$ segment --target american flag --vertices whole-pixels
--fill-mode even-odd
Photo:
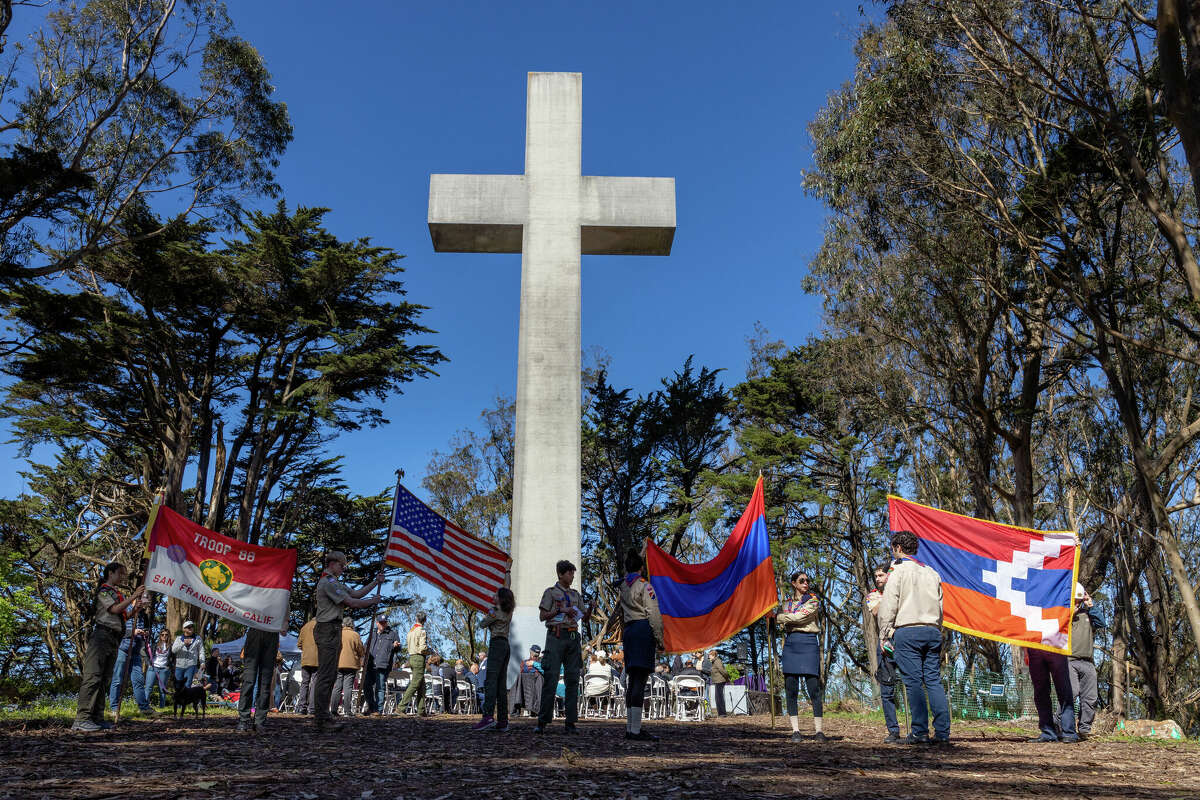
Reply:
[[[447,593],[480,610],[487,610],[497,589],[504,585],[506,571],[511,560],[507,554],[493,545],[467,533],[432,510],[404,487],[398,484],[394,511],[385,562],[392,566],[400,566],[429,581]]]

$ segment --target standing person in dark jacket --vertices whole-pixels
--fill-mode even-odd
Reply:
[[[279,632],[247,627],[243,652],[243,668],[238,708],[239,714],[237,732],[248,732],[252,729],[257,733],[264,732],[267,713],[271,703],[271,688],[279,642]],[[253,719],[250,713],[253,706]]]
[[[231,688],[228,683],[222,681],[222,662],[218,648],[213,647],[204,663],[204,673],[213,684],[214,688],[213,693],[217,695],[221,694],[223,688]]]
[[[1097,673],[1094,663],[1094,627],[1099,627],[1092,613],[1093,600],[1080,583],[1076,583],[1075,596],[1076,604],[1071,631],[1071,655],[1068,660],[1072,690],[1080,705],[1077,732],[1079,738],[1086,738],[1090,733],[1095,714],[1098,695]]]
[[[104,691],[110,683],[127,614],[136,614],[140,608],[145,586],[138,586],[128,598],[116,588],[128,578],[128,570],[123,564],[112,562],[105,566],[102,580],[96,591],[93,603],[93,625],[84,654],[82,676],[77,703],[77,712],[72,731],[95,732],[113,727],[103,719]]]
[[[373,637],[371,639],[367,657],[368,661],[363,690],[367,700],[367,708],[363,716],[381,712],[384,706],[387,684],[387,677],[391,670],[395,651],[399,649],[400,645],[398,634],[383,617],[378,617]]]

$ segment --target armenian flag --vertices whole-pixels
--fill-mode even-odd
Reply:
[[[1070,624],[1074,608],[1074,592],[1079,556],[1078,538],[1073,531],[1039,531],[959,515],[891,496],[888,505],[891,531],[908,530],[921,540],[915,559],[937,571],[942,581],[944,625],[960,632],[1023,647],[1070,655]]]
[[[648,543],[647,554],[648,577],[657,597],[663,621],[665,650],[670,653],[682,653],[705,649],[724,640],[762,617],[777,604],[777,592],[765,521],[762,479],[760,475],[750,502],[732,533],[715,558],[703,564],[689,565],[681,563],[652,542]]]

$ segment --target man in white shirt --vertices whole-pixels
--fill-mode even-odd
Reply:
[[[950,716],[948,702],[940,680],[940,657],[942,645],[942,601],[941,578],[935,570],[914,560],[920,544],[918,537],[910,531],[897,531],[892,537],[892,550],[896,560],[885,585],[878,613],[881,644],[891,639],[912,714],[911,730],[905,742],[911,744],[950,745]],[[928,730],[929,711],[933,712],[934,735],[931,740]]]

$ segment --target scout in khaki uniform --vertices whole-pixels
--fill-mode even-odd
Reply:
[[[545,591],[539,605],[539,617],[547,626],[547,637],[542,659],[544,679],[537,725],[534,733],[542,734],[552,719],[558,679],[561,668],[564,676],[566,725],[564,730],[569,734],[577,733],[579,677],[582,669],[582,657],[578,626],[579,622],[590,618],[590,608],[585,608],[580,593],[571,588],[577,568],[569,561],[562,560],[555,565],[559,581]]]
[[[640,573],[643,558],[637,550],[630,549],[625,557],[627,574],[621,584],[620,597],[620,611],[623,623],[623,641],[625,664],[627,675],[627,722],[626,739],[641,741],[658,741],[658,737],[642,729],[641,724],[646,683],[654,667],[655,650],[663,647],[663,626],[659,606],[652,586]]]
[[[493,729],[501,733],[508,730],[507,672],[511,654],[509,642],[509,636],[512,613],[515,607],[514,594],[506,587],[499,587],[493,605],[479,625],[488,630],[490,635],[486,662],[488,666],[484,678],[484,697],[481,721],[472,727],[473,731]]]
[[[800,741],[798,710],[798,695],[802,678],[813,709],[815,739],[822,742],[826,740],[822,730],[823,716],[823,689],[820,678],[819,601],[817,595],[811,592],[809,575],[798,571],[790,577],[795,594],[776,614],[776,621],[785,634],[781,665],[785,680],[785,695],[789,719],[792,729],[791,741]]]
[[[146,587],[140,586],[127,598],[116,587],[128,578],[128,569],[115,561],[105,566],[103,580],[97,589],[94,601],[94,624],[87,643],[77,706],[77,714],[71,730],[83,732],[94,732],[111,728],[111,724],[104,721],[103,712],[105,693],[111,682],[113,671],[127,616],[137,613]]]
[[[408,633],[406,642],[411,675],[409,684],[397,708],[406,708],[411,699],[416,695],[418,715],[425,716],[422,707],[426,691],[426,658],[431,651],[428,645],[426,631],[424,627],[427,618],[425,612],[417,612],[416,620]]]
[[[365,595],[385,582],[381,572],[374,580],[357,590],[349,590],[338,581],[348,564],[345,554],[334,551],[327,554],[325,569],[314,590],[315,619],[314,636],[318,654],[318,669],[316,675],[313,710],[318,731],[341,731],[342,725],[333,723],[331,715],[331,695],[337,676],[342,640],[343,607],[368,608],[382,601],[380,597],[364,599]]]

